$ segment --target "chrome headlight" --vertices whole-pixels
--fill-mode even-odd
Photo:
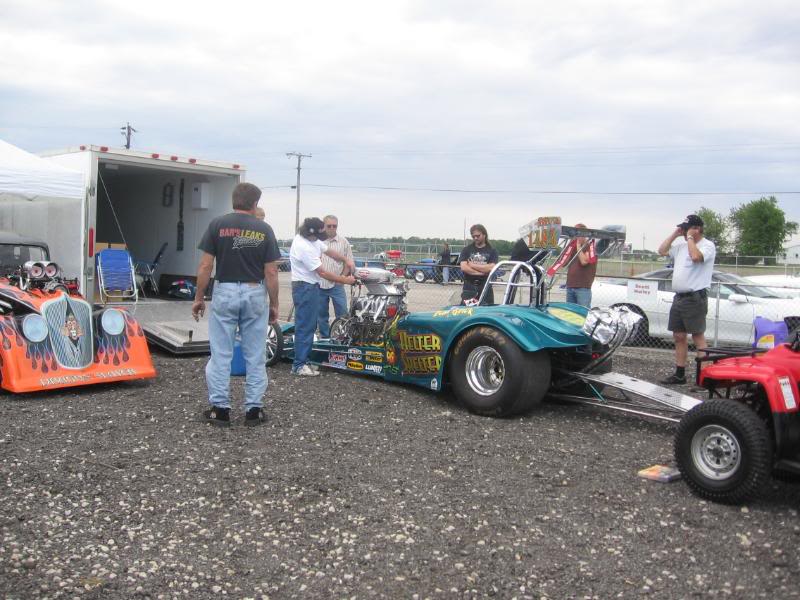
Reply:
[[[48,337],[48,331],[45,319],[40,314],[29,314],[24,317],[22,321],[22,331],[24,336],[31,342],[38,343],[42,342]]]
[[[101,325],[104,332],[110,335],[119,335],[124,331],[125,325],[125,320],[120,310],[115,309],[106,309],[101,316]]]

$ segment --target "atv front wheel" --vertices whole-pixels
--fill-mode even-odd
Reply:
[[[772,441],[766,425],[752,409],[736,401],[730,400],[710,400],[698,405],[687,413],[680,421],[674,444],[674,449],[677,465],[692,491],[702,498],[723,503],[739,503],[757,494],[770,477],[772,461]]]
[[[456,343],[450,359],[449,372],[454,391],[458,400],[474,413],[486,416],[504,417],[527,412],[541,401],[550,385],[551,373],[550,358],[546,351],[530,353],[524,351],[511,339],[503,333],[490,327],[481,326],[467,331]]]

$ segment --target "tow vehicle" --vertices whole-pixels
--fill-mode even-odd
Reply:
[[[49,249],[45,243],[26,239],[16,234],[0,232],[0,357],[0,388],[17,393],[127,380],[152,378],[156,376],[143,330],[135,318],[126,311],[115,308],[94,309],[78,292],[79,280],[65,278],[58,264],[49,260]]]
[[[406,282],[380,269],[359,269],[349,316],[332,322],[330,339],[315,339],[310,360],[320,366],[440,390],[449,386],[457,400],[474,413],[503,418],[529,411],[547,397],[676,423],[675,460],[690,488],[700,496],[719,502],[738,503],[759,492],[774,467],[797,470],[800,425],[796,399],[800,353],[790,348],[777,349],[761,357],[721,359],[703,369],[698,380],[714,398],[706,401],[632,377],[611,371],[611,356],[635,331],[641,316],[624,307],[590,309],[547,298],[559,269],[566,268],[578,253],[576,238],[595,239],[599,255],[613,253],[625,240],[625,232],[564,227],[558,217],[544,217],[524,226],[520,231],[536,254],[527,262],[501,261],[495,268],[508,272],[504,282],[488,277],[499,303],[489,306],[480,305],[487,295],[488,285],[473,306],[450,306],[434,312],[409,313],[405,302]],[[293,357],[293,324],[289,323],[270,341],[270,362]],[[740,361],[735,367],[726,361]]]

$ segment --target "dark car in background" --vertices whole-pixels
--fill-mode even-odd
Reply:
[[[432,281],[441,283],[443,280],[443,269],[444,265],[440,264],[437,259],[431,258],[425,258],[416,263],[407,265],[405,272],[406,277],[420,283],[427,281]],[[463,274],[458,263],[458,255],[453,255],[450,260],[448,281],[463,281]]]
[[[290,272],[291,268],[289,257],[289,250],[285,248],[281,247],[279,250],[281,256],[279,260],[278,267],[279,271]]]

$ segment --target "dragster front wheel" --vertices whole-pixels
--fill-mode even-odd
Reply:
[[[674,444],[676,462],[685,480],[694,493],[703,498],[722,503],[739,503],[757,494],[770,478],[772,459],[772,441],[766,425],[752,409],[736,401],[726,399],[705,401],[689,411],[680,421]]]
[[[277,323],[269,323],[268,325],[266,343],[266,366],[269,367],[274,365],[281,359],[283,352],[283,335],[279,326]]]
[[[456,342],[450,358],[448,369],[454,392],[458,400],[474,413],[486,416],[506,417],[527,412],[540,403],[550,385],[551,373],[550,358],[546,351],[529,353],[524,351],[511,339],[499,330],[484,325],[469,330]]]

